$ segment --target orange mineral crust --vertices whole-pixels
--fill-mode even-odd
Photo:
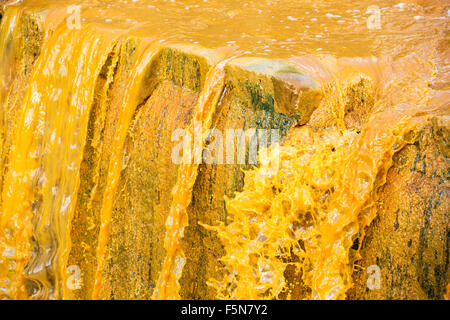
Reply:
[[[0,299],[448,299],[450,278],[448,270],[449,186],[449,7],[446,1],[296,1],[223,1],[21,0],[0,2]],[[249,147],[256,141],[257,154]]]

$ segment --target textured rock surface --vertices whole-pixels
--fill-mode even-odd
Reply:
[[[361,247],[362,260],[356,264],[360,266],[354,274],[355,286],[349,293],[350,298],[367,299],[442,299],[450,278],[448,267],[449,255],[449,214],[450,210],[449,193],[449,162],[448,153],[438,147],[449,143],[444,141],[446,135],[442,135],[442,130],[448,127],[448,117],[437,116],[424,127],[414,144],[408,145],[395,155],[393,166],[389,170],[386,183],[380,191],[380,198],[377,204],[378,216],[367,230],[367,237]],[[377,265],[380,269],[379,289],[366,285],[374,275],[372,271],[367,272],[370,265]]]

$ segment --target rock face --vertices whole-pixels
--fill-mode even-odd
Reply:
[[[380,191],[380,196],[377,206],[378,216],[367,231],[367,235],[361,249],[362,259],[358,264],[361,268],[354,273],[355,287],[350,290],[350,298],[377,299],[442,299],[449,281],[448,267],[449,239],[448,223],[449,219],[448,152],[440,146],[449,144],[442,139],[447,139],[443,133],[448,127],[448,117],[438,116],[427,123],[413,144],[408,145],[396,154],[393,165],[389,170],[386,183]],[[379,267],[379,280],[378,287],[369,284],[375,273],[367,268],[371,265]]]
[[[223,258],[225,247],[215,232],[203,226],[229,223],[225,197],[231,198],[244,187],[244,172],[257,166],[250,148],[252,141],[258,141],[259,150],[283,140],[293,128],[304,126],[316,131],[344,128],[358,132],[377,106],[378,86],[375,75],[361,70],[344,73],[339,82],[321,70],[330,67],[322,60],[308,57],[295,59],[235,58],[225,50],[159,42],[139,32],[109,29],[103,25],[86,24],[79,30],[69,30],[64,26],[65,16],[55,11],[25,6],[2,6],[0,37],[1,170],[0,255],[0,298],[65,299],[149,299],[153,296],[167,251],[163,244],[179,166],[174,159],[174,151],[183,139],[174,133],[190,124],[209,71],[224,59],[224,84],[212,118],[212,131],[205,139],[205,150],[214,150],[215,161],[204,161],[200,164],[187,211],[188,225],[185,229],[181,247],[186,257],[181,274],[179,297],[186,299],[215,299],[217,292],[207,281],[221,278],[225,269]],[[396,153],[376,203],[376,218],[367,229],[359,251],[361,256],[348,297],[354,299],[441,299],[448,281],[449,144],[448,104],[438,102],[439,109],[425,125],[416,139]],[[306,298],[310,292],[296,271],[285,269],[289,295],[284,292],[279,298]],[[376,264],[381,270],[381,289],[368,290],[366,268]],[[243,162],[238,159],[239,137],[245,142]],[[227,146],[228,131],[236,134]],[[234,148],[234,157],[229,158],[229,146]]]

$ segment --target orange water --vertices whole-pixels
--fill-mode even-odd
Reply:
[[[0,222],[0,296],[16,298],[63,298],[67,296],[67,260],[71,249],[70,228],[80,180],[79,174],[87,132],[89,113],[96,94],[94,90],[100,72],[109,56],[115,56],[116,45],[123,36],[135,36],[142,39],[134,60],[113,142],[106,187],[100,215],[101,224],[97,250],[97,267],[92,297],[98,299],[102,281],[114,196],[122,166],[123,147],[132,116],[142,99],[138,90],[145,78],[145,71],[160,48],[170,42],[215,48],[229,56],[283,58],[305,70],[318,82],[324,84],[334,83],[336,99],[327,96],[335,111],[336,126],[323,132],[306,127],[292,129],[287,139],[280,148],[280,167],[271,167],[272,158],[260,158],[261,169],[247,173],[244,191],[226,202],[232,221],[226,226],[215,227],[225,246],[226,254],[223,260],[228,272],[223,279],[211,279],[221,298],[251,298],[276,297],[285,287],[283,271],[288,263],[303,271],[304,283],[311,288],[311,298],[343,298],[349,286],[353,263],[349,259],[348,250],[355,235],[364,230],[376,214],[371,208],[395,152],[408,142],[409,137],[438,105],[447,110],[449,105],[429,101],[448,89],[448,7],[445,1],[376,1],[382,19],[379,30],[367,27],[369,1],[237,1],[119,1],[23,1],[10,1],[5,7],[0,29],[0,104],[5,105],[15,97],[10,92],[19,68],[15,63],[13,41],[21,32],[18,21],[24,12],[41,12],[44,20],[44,37],[38,58],[32,69],[16,123],[10,125],[2,115],[2,139],[11,136],[11,149],[3,168]],[[179,283],[185,257],[180,245],[187,222],[186,209],[190,202],[198,165],[180,165],[164,242],[167,253],[153,298],[178,298]],[[375,108],[359,133],[345,126],[338,85],[354,74],[367,76],[373,81],[376,94]],[[189,130],[193,131],[197,121],[202,122],[200,148],[224,85],[223,65],[210,69],[194,113],[194,119]],[[72,5],[80,5],[80,28],[69,28],[67,21],[71,16],[67,9]],[[283,251],[296,250],[296,262],[283,262],[278,258]],[[25,279],[40,283],[40,293],[27,292]],[[117,60],[113,59],[105,82],[110,83]],[[33,256],[33,238],[39,241],[39,252]]]

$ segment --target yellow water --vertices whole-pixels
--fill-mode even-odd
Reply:
[[[132,117],[142,98],[141,88],[150,62],[166,43],[181,43],[214,48],[228,56],[282,58],[309,71],[314,79],[323,84],[335,84],[325,97],[335,112],[336,125],[321,131],[308,126],[293,128],[280,147],[280,166],[272,166],[276,158],[260,156],[260,169],[247,172],[244,190],[226,201],[231,223],[207,228],[217,230],[227,254],[221,259],[226,267],[224,279],[210,279],[220,298],[275,298],[287,289],[283,273],[289,264],[302,273],[302,281],[312,291],[305,298],[329,299],[343,298],[350,285],[354,263],[349,256],[349,249],[356,235],[363,233],[375,216],[373,204],[395,153],[408,143],[431,111],[438,108],[448,110],[448,95],[437,95],[448,88],[448,48],[442,45],[447,40],[449,18],[445,1],[420,1],[400,3],[396,1],[377,1],[381,16],[381,29],[369,29],[367,24],[369,1],[243,1],[61,1],[25,0],[6,4],[0,32],[0,102],[3,106],[16,97],[10,91],[21,66],[16,65],[14,53],[21,44],[10,40],[21,33],[19,21],[24,12],[42,12],[44,19],[44,37],[38,58],[29,74],[25,95],[19,109],[16,123],[8,123],[5,110],[2,116],[2,151],[8,136],[11,147],[5,164],[2,156],[2,185],[0,223],[0,297],[23,298],[67,298],[67,261],[71,248],[70,229],[80,181],[79,173],[86,141],[89,116],[96,94],[95,89],[102,69],[110,58],[103,90],[108,90],[118,58],[117,49],[120,38],[134,36],[141,39],[127,84],[114,136],[100,215],[101,224],[96,253],[96,269],[92,298],[98,298],[102,284],[114,197],[122,166],[123,148]],[[167,253],[153,296],[157,299],[179,299],[179,280],[186,259],[180,245],[188,221],[186,210],[191,200],[198,164],[179,165],[164,242]],[[361,129],[349,128],[345,123],[340,84],[353,74],[363,74],[373,80],[376,97],[375,105]],[[196,106],[189,130],[194,133],[200,121],[200,150],[224,86],[223,62],[209,71]],[[66,9],[72,5],[80,5],[80,28],[68,28],[67,19],[72,15]],[[40,290],[32,292],[26,289],[25,281],[38,282]]]
[[[392,164],[392,156],[407,143],[412,143],[415,129],[426,109],[422,104],[419,109],[408,106],[381,112],[371,118],[358,135],[356,130],[330,130],[315,132],[307,127],[296,128],[291,131],[289,139],[281,145],[279,160],[274,156],[260,159],[262,166],[255,171],[247,172],[244,190],[234,198],[227,200],[227,208],[230,214],[229,224],[211,228],[218,231],[228,253],[221,259],[227,267],[226,276],[221,281],[213,280],[213,284],[223,299],[248,298],[253,299],[276,298],[282,293],[286,293],[287,285],[284,279],[284,272],[288,266],[294,266],[305,285],[311,289],[311,294],[303,297],[317,299],[343,299],[347,290],[351,287],[351,276],[354,264],[350,257],[350,249],[357,234],[361,243],[364,239],[364,230],[376,215],[374,205],[376,201],[378,188],[384,184],[387,171]],[[281,161],[279,167],[271,167],[276,160]]]
[[[129,33],[155,37],[158,41],[196,44],[210,48],[230,47],[239,53],[251,56],[274,56],[287,58],[308,53],[332,53],[341,56],[353,56],[362,57],[384,53],[392,56],[409,51],[411,47],[436,38],[436,33],[443,33],[448,25],[446,2],[437,0],[397,1],[354,1],[344,0],[337,3],[333,1],[308,1],[304,0],[292,2],[282,0],[248,1],[189,0],[179,1],[123,0],[63,1],[24,0],[20,5],[35,10],[49,10],[49,17],[54,14],[51,24],[71,16],[67,9],[71,5],[81,5],[80,20],[82,26],[90,24],[116,32],[124,29]],[[381,29],[368,29],[367,21],[371,14],[368,8],[375,5],[380,9]]]
[[[190,141],[186,138],[184,149],[182,162],[179,167],[177,182],[172,192],[173,198],[169,215],[166,222],[166,226],[167,232],[165,242],[165,246],[167,253],[157,285],[154,294],[154,299],[175,299],[180,298],[178,294],[180,287],[178,281],[180,279],[185,259],[185,255],[181,248],[181,241],[185,227],[188,225],[187,208],[192,198],[192,191],[197,174],[199,164],[198,157],[204,147],[204,142],[207,137],[207,131],[210,127],[215,109],[223,90],[224,86],[225,73],[223,69],[223,63],[222,63],[210,70],[206,77],[205,86],[196,106],[194,110],[194,114],[188,131],[194,139]],[[187,150],[192,150],[192,152],[187,152]]]

